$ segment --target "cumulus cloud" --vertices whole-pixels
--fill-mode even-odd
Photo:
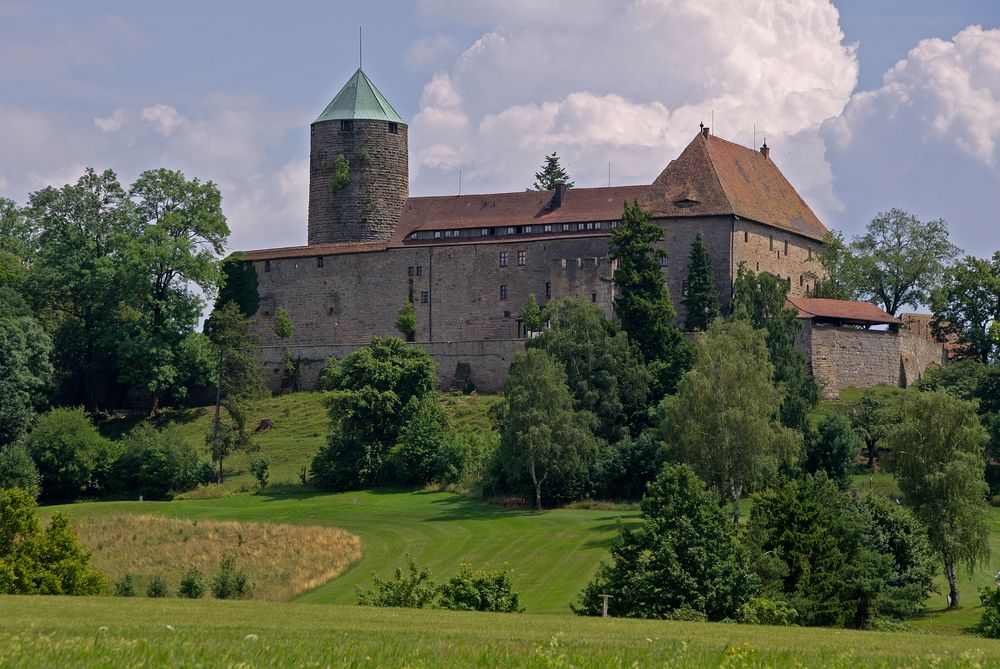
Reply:
[[[141,117],[152,125],[158,133],[164,137],[169,137],[175,128],[184,123],[185,119],[180,115],[174,107],[167,105],[158,104],[141,109]]]
[[[455,170],[462,168],[476,185],[516,189],[524,186],[546,152],[557,150],[579,185],[605,183],[610,161],[616,183],[649,181],[696,134],[700,120],[709,123],[713,112],[720,135],[750,145],[755,123],[761,135],[790,137],[841,113],[857,81],[857,64],[853,46],[845,45],[836,10],[827,0],[758,0],[735,4],[721,0],[632,0],[629,4],[563,1],[547,3],[474,3],[428,0],[419,7],[425,17],[483,26],[483,31],[450,65],[427,84],[411,134],[416,188],[435,193],[453,187]]]
[[[110,116],[106,117],[98,117],[94,119],[95,126],[103,132],[108,133],[118,132],[124,125],[126,121],[126,111],[122,108],[116,108]]]

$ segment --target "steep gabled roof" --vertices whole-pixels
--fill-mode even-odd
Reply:
[[[870,325],[886,324],[891,325],[897,325],[903,323],[872,303],[818,298],[807,298],[789,294],[786,299],[789,305],[798,310],[798,317],[804,319],[811,319],[816,318],[828,320],[838,320],[847,323]]]
[[[655,217],[677,217],[719,215],[734,215],[819,240],[825,236],[828,231],[770,158],[759,152],[705,133],[699,133],[680,155],[665,168],[653,183],[646,205],[651,209]]]
[[[400,241],[416,230],[435,230],[571,223],[597,221],[612,221],[620,219],[625,201],[643,200],[650,186],[620,186],[595,188],[570,188],[565,191],[561,205],[555,209],[548,206],[553,197],[553,191],[526,191],[509,193],[419,197],[410,197],[403,211],[394,241]]]
[[[354,119],[377,120],[400,123],[405,123],[382,94],[374,85],[363,71],[359,68],[325,109],[315,122],[334,120],[350,120]]]

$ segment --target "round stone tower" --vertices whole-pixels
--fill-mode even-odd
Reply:
[[[308,229],[308,244],[342,243],[387,240],[394,234],[408,196],[408,155],[407,126],[385,98],[359,68],[311,127],[310,175]]]

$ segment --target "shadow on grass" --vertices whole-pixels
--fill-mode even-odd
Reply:
[[[506,508],[457,494],[453,494],[433,501],[432,504],[440,506],[442,512],[426,520],[432,522],[459,520],[492,520],[500,518],[509,518],[535,515],[532,510]]]

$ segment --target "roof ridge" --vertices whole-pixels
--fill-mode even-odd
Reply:
[[[456,198],[491,197],[511,195],[520,195],[549,193],[553,193],[553,190],[538,191],[532,189],[520,191],[506,191],[487,193],[473,193],[451,194],[411,196],[407,200],[438,198]],[[629,184],[627,185],[603,186],[581,187],[573,187],[571,191],[592,191],[643,188],[649,188],[651,184]]]
[[[712,153],[709,147],[709,142],[716,136],[712,135],[706,136],[702,135],[705,145],[705,150],[707,157],[712,169],[712,174],[719,186],[726,204],[733,213],[734,217],[736,214],[736,210],[730,198],[729,194],[726,190],[718,173],[718,169],[712,156]],[[732,142],[727,142],[733,144]]]

